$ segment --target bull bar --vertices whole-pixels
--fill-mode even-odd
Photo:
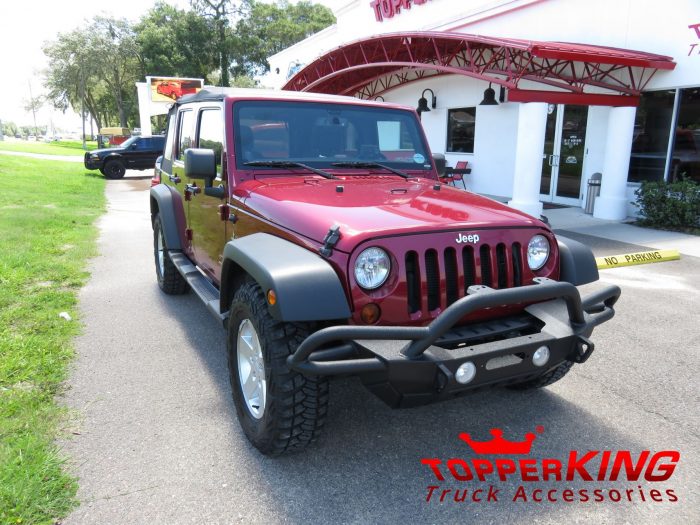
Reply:
[[[287,360],[290,368],[306,375],[359,375],[366,386],[391,406],[414,406],[487,386],[514,384],[538,377],[557,367],[564,361],[584,363],[594,350],[594,345],[589,339],[594,327],[614,317],[614,306],[622,292],[618,286],[608,285],[582,299],[577,288],[573,284],[537,277],[532,285],[506,289],[495,289],[480,285],[469,287],[467,294],[447,308],[428,325],[423,327],[342,325],[324,328],[308,336]],[[522,316],[479,324],[462,330],[454,326],[467,316],[481,310],[525,303],[526,321]],[[467,385],[456,382],[455,375],[457,368],[467,361],[474,363],[477,371],[475,379]],[[546,366],[535,366],[530,358],[535,351],[546,345],[552,354]]]

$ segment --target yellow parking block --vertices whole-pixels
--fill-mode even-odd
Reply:
[[[668,261],[680,259],[680,253],[676,250],[655,250],[602,257],[596,257],[596,261],[598,269],[607,269],[619,267]]]

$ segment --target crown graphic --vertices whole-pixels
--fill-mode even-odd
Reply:
[[[494,437],[491,441],[481,442],[472,440],[469,434],[465,433],[460,433],[459,438],[467,443],[473,450],[477,454],[529,454],[531,449],[532,444],[536,437],[535,433],[527,433],[524,440],[519,442],[504,439],[502,430],[497,428],[492,428],[489,433]],[[536,428],[537,433],[542,433],[545,429],[541,425]]]

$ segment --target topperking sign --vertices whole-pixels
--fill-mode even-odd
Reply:
[[[521,442],[504,439],[502,429],[493,428],[490,432],[493,437],[490,441],[476,441],[467,433],[459,433],[459,438],[477,457],[468,454],[447,459],[437,458],[423,458],[419,461],[428,468],[430,480],[424,497],[427,504],[497,503],[501,501],[542,504],[567,503],[627,503],[648,504],[656,502],[678,503],[679,497],[669,483],[680,460],[680,452],[676,450],[644,450],[637,452],[626,450],[570,450],[561,457],[530,458],[531,449],[536,437],[536,433],[527,433]],[[544,428],[538,425],[535,432],[542,435]],[[514,482],[518,486],[502,485],[503,482]]]
[[[371,0],[369,3],[373,10],[375,15],[376,21],[382,22],[386,19],[392,18],[396,15],[400,14],[402,9],[406,10],[410,10],[412,5],[421,5],[426,4],[429,0]]]

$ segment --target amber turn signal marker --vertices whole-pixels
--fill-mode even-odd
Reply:
[[[272,306],[276,304],[277,300],[276,294],[273,290],[269,290],[267,293],[267,299],[268,303]]]
[[[372,324],[376,323],[380,319],[381,311],[378,305],[373,303],[370,303],[364,306],[363,306],[360,313],[362,321],[367,324]]]

